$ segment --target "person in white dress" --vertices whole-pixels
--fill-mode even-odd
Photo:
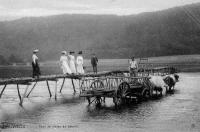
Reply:
[[[71,74],[72,72],[69,66],[68,61],[67,52],[66,51],[62,51],[62,54],[60,58],[60,64],[62,71],[63,69],[63,74]]]
[[[75,59],[74,54],[73,56],[74,52],[72,51],[70,51],[69,57],[70,61],[69,59],[69,65],[72,72],[73,73],[75,74],[76,72]]]
[[[77,68],[77,73],[82,74],[84,74],[83,63],[82,51],[78,51],[80,52],[78,54],[80,55],[78,55],[76,60]]]

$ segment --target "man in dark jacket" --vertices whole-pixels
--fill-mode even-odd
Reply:
[[[37,49],[36,48],[33,52],[32,59],[32,64],[33,72],[32,77],[35,78],[36,76],[38,79],[41,74],[40,69],[38,62],[38,59],[37,55],[36,55],[39,50]]]
[[[93,68],[93,72],[96,73],[97,73],[97,68],[98,60],[96,56],[95,55],[94,53],[93,56],[91,58],[91,63]]]

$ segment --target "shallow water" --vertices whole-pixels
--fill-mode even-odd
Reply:
[[[200,131],[200,87],[199,89],[200,81],[200,73],[180,73],[180,80],[175,87],[175,90],[174,94],[166,95],[159,99],[151,100],[137,104],[133,104],[130,106],[123,106],[123,108],[116,110],[111,99],[107,99],[105,104],[98,108],[93,105],[88,107],[87,101],[83,99],[79,98],[78,94],[73,95],[73,92],[70,79],[66,84],[61,95],[59,92],[57,101],[53,98],[49,99],[48,91],[45,83],[39,83],[37,87],[33,91],[28,99],[26,97],[22,108],[18,104],[17,91],[16,86],[9,86],[5,91],[0,102],[0,116],[1,126],[4,126],[3,131],[8,132],[12,131],[25,132],[29,131],[32,132],[42,131],[40,132],[59,131],[67,132],[65,131],[98,132],[123,131],[150,132],[160,131],[163,132],[177,132]],[[54,82],[51,82],[51,89],[54,96]],[[26,86],[20,86],[21,93]],[[62,82],[60,79],[58,88]]]

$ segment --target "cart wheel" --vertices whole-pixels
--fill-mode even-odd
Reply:
[[[117,97],[123,98],[127,98],[126,97],[130,88],[130,85],[126,82],[122,82],[119,86],[117,90]]]
[[[119,86],[116,93],[115,97],[113,97],[113,101],[116,107],[117,107],[124,103],[126,99],[126,97],[128,94],[128,92],[130,88],[129,84],[126,82],[122,82]]]
[[[96,102],[95,100],[96,105],[100,105],[102,102],[102,101],[101,97],[96,97]]]
[[[118,108],[122,103],[122,98],[114,97],[113,97],[113,103],[114,103],[116,108]]]
[[[104,88],[104,86],[103,82],[99,80],[95,80],[95,81],[91,83],[90,88],[95,89],[99,89]]]
[[[145,99],[146,100],[150,98],[150,94],[149,90],[145,89],[142,95],[143,99]]]

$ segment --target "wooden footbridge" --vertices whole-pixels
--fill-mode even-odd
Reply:
[[[59,87],[59,92],[62,92],[63,87],[66,79],[71,79],[72,84],[74,92],[76,92],[75,87],[74,80],[79,80],[79,84],[80,94],[81,97],[85,97],[89,100],[88,101],[90,105],[92,103],[91,98],[95,98],[96,103],[100,103],[102,100],[102,96],[103,98],[108,97],[112,97],[115,104],[119,104],[119,102],[123,100],[126,95],[126,98],[132,98],[136,97],[132,95],[143,96],[148,96],[151,94],[150,87],[148,84],[148,75],[151,74],[158,74],[162,75],[169,74],[175,71],[175,68],[171,67],[159,67],[161,68],[145,69],[140,69],[137,77],[129,77],[124,75],[124,73],[128,73],[128,71],[124,71],[118,70],[120,71],[101,72],[97,74],[90,73],[82,75],[79,74],[53,75],[42,76],[38,78],[24,77],[26,78],[16,78],[4,79],[0,80],[0,85],[3,86],[1,91],[0,94],[0,98],[1,98],[5,90],[8,85],[16,85],[16,87],[19,99],[19,104],[22,105],[23,103],[24,98],[28,98],[31,93],[40,81],[41,82],[46,82],[47,87],[49,94],[50,97],[52,97],[52,93],[50,89],[49,81],[51,81],[55,82],[55,96],[54,94],[55,99],[57,98],[58,88],[57,83],[58,79],[63,79],[62,84],[60,88]],[[21,89],[20,88],[21,85],[26,85],[26,87],[23,93]],[[132,88],[136,88],[136,90],[131,92],[130,87]],[[137,94],[140,93],[139,95]]]

